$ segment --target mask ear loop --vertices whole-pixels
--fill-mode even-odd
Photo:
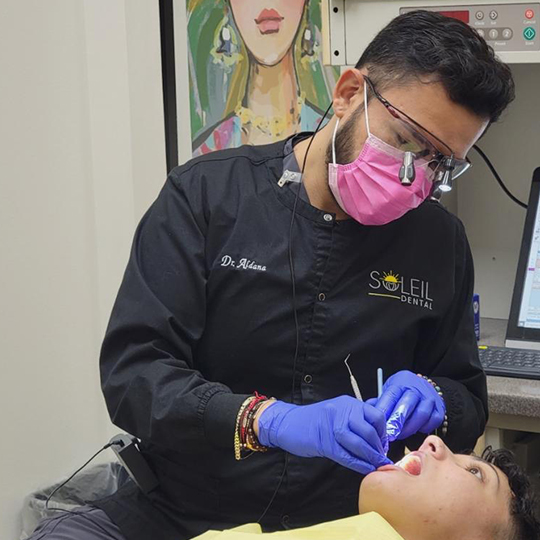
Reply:
[[[333,165],[336,165],[336,158],[335,143],[337,131],[339,124],[340,120],[338,117],[336,123],[333,133],[332,140],[332,159]]]
[[[369,124],[368,106],[367,91],[367,84],[364,80],[364,107],[365,113],[366,125],[368,136],[372,136],[371,135]]]
[[[371,135],[369,124],[369,118],[367,104],[367,85],[364,81],[364,106],[366,122],[367,132],[370,137]],[[338,117],[336,123],[334,130],[332,138],[332,161],[333,165],[336,165],[336,160],[335,143],[337,131],[339,124],[340,120]]]

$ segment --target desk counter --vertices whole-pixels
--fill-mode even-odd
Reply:
[[[510,429],[540,433],[540,380],[533,380],[488,376],[487,380],[488,388],[490,417],[489,426],[501,429]],[[504,346],[507,320],[483,318],[481,322],[481,336],[480,345]]]

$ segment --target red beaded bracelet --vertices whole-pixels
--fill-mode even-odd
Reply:
[[[268,399],[268,398],[255,392],[255,395],[250,397],[242,403],[236,421],[234,448],[235,448],[235,459],[240,460],[245,458],[255,451],[265,451],[268,449],[259,443],[254,431],[253,425],[256,414],[260,408]]]

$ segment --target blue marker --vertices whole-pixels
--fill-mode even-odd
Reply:
[[[383,369],[378,367],[377,372],[377,376],[378,398],[379,400],[381,396],[383,391]],[[385,456],[387,454],[389,449],[389,445],[388,438],[383,441],[383,446]],[[390,419],[387,423],[386,427],[387,435],[389,430],[389,425]]]

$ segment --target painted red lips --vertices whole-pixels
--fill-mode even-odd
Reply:
[[[285,19],[274,9],[264,9],[255,20],[255,22],[259,28],[260,31],[263,35],[276,33],[279,32],[282,20]]]

